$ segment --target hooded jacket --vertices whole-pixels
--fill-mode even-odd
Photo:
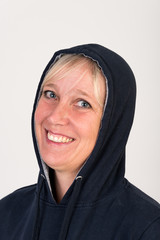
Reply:
[[[32,129],[34,146],[40,170],[37,184],[22,188],[14,192],[1,200],[0,205],[0,240],[104,240],[156,240],[160,239],[160,205],[144,193],[131,184],[124,178],[125,168],[125,150],[134,115],[136,92],[136,88],[135,79],[132,71],[124,59],[112,51],[102,46],[95,44],[89,44],[61,50],[55,53],[43,72],[37,91],[33,108],[32,121]],[[39,97],[40,88],[47,71],[57,58],[66,53],[81,54],[96,61],[101,68],[106,78],[108,91],[107,92],[107,103],[105,108],[97,141],[95,146],[90,156],[72,184],[59,204],[55,201],[51,191],[49,173],[49,169],[41,159],[36,140],[34,126],[34,115]]]

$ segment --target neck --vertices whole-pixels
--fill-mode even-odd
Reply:
[[[74,173],[67,173],[55,171],[54,174],[54,182],[55,194],[55,198],[58,204],[59,202],[60,204],[60,202],[69,188],[73,182],[76,176],[76,174]]]

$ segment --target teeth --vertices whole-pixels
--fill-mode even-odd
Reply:
[[[72,141],[74,140],[66,137],[59,136],[61,137],[55,136],[53,135],[48,132],[47,137],[48,135],[48,139],[54,142],[57,142],[62,143],[60,142],[65,143],[67,143]]]

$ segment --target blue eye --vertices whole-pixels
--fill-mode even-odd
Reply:
[[[81,100],[80,101],[79,100],[77,104],[79,107],[86,108],[91,108],[91,106],[87,101]]]
[[[56,95],[53,91],[47,90],[45,91],[44,92],[44,96],[49,99],[52,99],[50,98],[55,99],[58,97]]]

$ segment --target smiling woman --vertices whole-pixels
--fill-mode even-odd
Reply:
[[[54,169],[54,186],[51,184],[56,190],[54,192],[54,196],[57,202],[60,202],[82,166],[94,148],[97,138],[104,106],[106,89],[105,84],[105,78],[97,64],[90,59],[80,55],[64,55],[52,67],[47,74],[41,88],[41,94],[35,114],[35,124],[36,136],[39,148],[40,154],[44,162],[52,169]]]
[[[134,186],[124,178],[125,170],[125,151],[127,142],[134,116],[136,93],[136,87],[134,75],[125,60],[114,52],[102,46],[95,44],[87,44],[57,51],[49,62],[42,75],[37,91],[34,104],[32,118],[32,131],[35,150],[40,170],[37,184],[20,189],[1,200],[0,209],[0,235],[1,240],[97,240],[160,240],[160,207],[158,203]]]

